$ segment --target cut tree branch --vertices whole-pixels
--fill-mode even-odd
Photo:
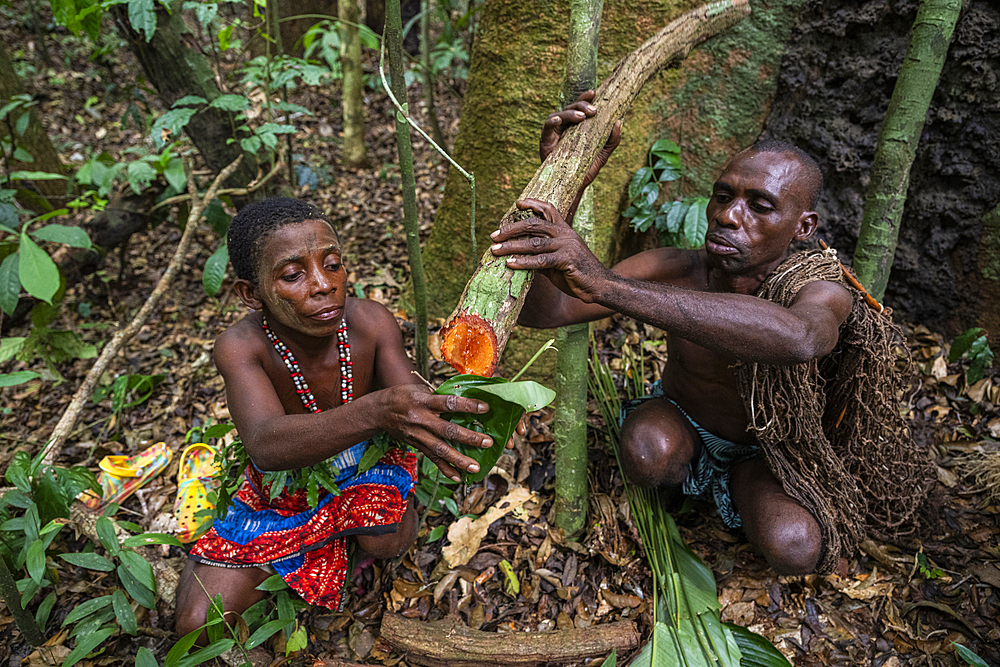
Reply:
[[[543,163],[518,199],[532,198],[552,202],[565,216],[583,182],[586,170],[606,141],[615,122],[623,118],[649,77],[668,63],[684,58],[696,44],[730,27],[750,13],[749,0],[722,0],[685,13],[621,61],[598,89],[593,102],[597,109],[595,115],[565,132],[557,147]],[[487,249],[443,332],[442,355],[458,371],[488,376],[492,375],[515,323],[531,281],[532,272],[507,269],[505,257],[496,257]],[[532,214],[512,205],[500,222],[501,229]]]
[[[243,158],[238,157],[219,173],[204,196],[199,199],[190,166],[186,164],[188,192],[192,201],[192,206],[183,232],[172,259],[150,295],[128,325],[118,331],[104,348],[73,397],[50,437],[43,460],[44,465],[52,465],[58,456],[82,409],[85,402],[92,394],[100,377],[127,341],[133,337],[147,321],[157,306],[160,299],[171,284],[184,261],[198,223],[206,206],[216,195],[221,184],[234,173]]]
[[[380,638],[393,651],[404,655],[407,663],[429,667],[478,667],[485,665],[508,667],[529,667],[551,663],[571,662],[609,655],[614,648],[620,655],[638,648],[640,637],[633,621],[624,621],[559,631],[502,633],[486,632],[468,628],[456,615],[429,623],[409,619],[399,615],[386,613],[383,617]]]

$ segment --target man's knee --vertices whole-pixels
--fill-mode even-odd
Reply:
[[[623,423],[621,433],[621,447],[622,467],[630,482],[642,487],[677,486],[683,483],[690,471],[690,463],[697,452],[700,442],[692,427],[678,408],[665,399],[653,399],[636,409]]]
[[[819,563],[821,548],[821,536],[818,524],[812,516],[803,515],[779,522],[767,535],[763,536],[759,546],[774,571],[781,575],[802,575],[814,573]]]

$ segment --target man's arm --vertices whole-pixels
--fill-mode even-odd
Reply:
[[[627,315],[687,339],[710,350],[743,360],[775,364],[801,363],[828,353],[836,344],[839,326],[850,312],[852,297],[846,289],[833,283],[819,281],[803,287],[791,307],[786,308],[763,299],[748,295],[693,290],[669,284],[669,275],[650,279],[647,271],[638,279],[604,267],[549,203],[526,200],[518,206],[532,209],[545,217],[521,221],[495,236],[494,255],[524,255],[507,258],[509,268],[541,270],[564,294],[571,294],[584,303]]]
[[[479,464],[448,446],[445,439],[479,447],[489,447],[492,443],[489,438],[440,418],[441,412],[466,412],[481,415],[489,410],[484,402],[462,397],[433,395],[425,386],[401,384],[367,394],[334,409],[315,414],[287,415],[262,364],[263,344],[245,328],[232,328],[217,338],[214,353],[215,362],[225,381],[228,406],[244,446],[257,466],[264,470],[289,470],[316,464],[382,431],[425,452],[451,479],[459,479],[457,468],[477,472]],[[393,319],[392,328],[399,331]]]

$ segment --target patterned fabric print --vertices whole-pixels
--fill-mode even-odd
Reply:
[[[196,561],[223,567],[249,567],[270,564],[306,602],[338,610],[347,568],[347,535],[378,535],[393,532],[405,513],[408,496],[417,481],[416,455],[392,448],[374,467],[357,475],[357,464],[368,443],[360,443],[341,454],[335,461],[345,465],[336,478],[341,492],[337,497],[322,490],[317,508],[309,508],[304,489],[291,494],[286,490],[272,501],[261,484],[262,474],[253,466],[247,468],[246,477],[225,519],[219,521],[195,544],[189,556]]]
[[[690,471],[682,486],[682,492],[687,495],[700,496],[710,491],[720,516],[726,525],[732,528],[739,528],[742,524],[741,518],[732,500],[730,488],[730,471],[733,466],[761,455],[760,446],[734,443],[709,432],[696,422],[674,401],[664,395],[661,382],[657,381],[653,385],[651,395],[629,400],[623,403],[619,420],[620,425],[629,414],[645,402],[653,398],[665,398],[678,408],[699,435],[703,446],[700,453],[689,465]]]

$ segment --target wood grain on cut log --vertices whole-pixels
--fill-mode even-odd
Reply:
[[[469,667],[487,665],[526,667],[551,663],[579,661],[589,658],[608,656],[614,648],[619,655],[638,648],[640,637],[633,621],[625,621],[591,626],[587,628],[542,632],[495,633],[469,629],[456,615],[428,623],[386,613],[382,622],[380,640],[396,653],[404,654],[407,663],[432,667]]]
[[[565,132],[557,148],[544,162],[519,197],[539,199],[552,203],[565,215],[584,179],[586,170],[606,141],[615,122],[623,117],[650,76],[667,64],[682,59],[699,42],[732,26],[751,12],[748,0],[724,0],[706,5],[686,13],[671,23],[619,63],[598,89],[594,101],[597,111],[595,115]],[[492,375],[516,321],[532,278],[531,271],[514,271],[507,268],[505,258],[495,257],[487,250],[442,333],[442,355],[456,370],[487,376]],[[501,229],[530,215],[512,205],[500,222]]]

